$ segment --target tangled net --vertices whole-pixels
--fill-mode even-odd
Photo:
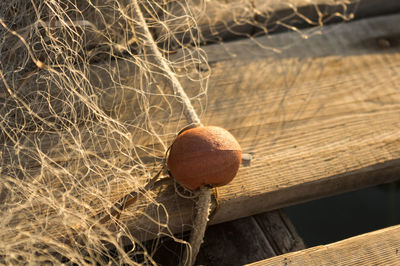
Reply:
[[[153,254],[162,246],[161,236],[187,246],[187,242],[173,234],[168,225],[168,213],[157,197],[157,192],[144,188],[163,167],[165,153],[177,133],[186,125],[181,98],[175,95],[168,85],[169,78],[151,58],[144,48],[148,41],[138,29],[143,26],[135,15],[134,0],[77,0],[63,1],[41,0],[13,0],[0,2],[0,174],[0,262],[7,264],[57,264],[61,262],[72,264],[156,264]],[[347,9],[348,1],[320,1],[335,5],[339,12],[330,12],[328,17],[315,5],[315,18],[304,17],[290,0],[280,1],[266,1],[261,5],[252,1],[190,0],[162,1],[153,0],[141,1],[137,0],[146,19],[146,23],[156,43],[177,78],[193,85],[186,92],[200,117],[207,105],[207,81],[211,73],[206,54],[200,49],[200,45],[226,41],[241,37],[251,37],[286,29],[298,31],[302,25],[320,26],[327,21],[338,17],[348,19],[352,13]],[[113,207],[122,196],[132,192],[139,196],[137,203],[124,210],[123,216],[113,214]],[[148,245],[144,223],[129,226],[128,221],[137,216],[146,217],[145,221],[159,228],[159,234],[154,236],[157,240]],[[160,172],[159,181],[169,177],[165,172]],[[284,9],[286,16],[274,12]]]

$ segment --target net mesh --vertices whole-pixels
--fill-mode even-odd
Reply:
[[[168,213],[154,190],[146,189],[145,185],[162,169],[166,151],[177,133],[187,125],[183,112],[182,101],[168,85],[168,76],[151,60],[144,47],[148,41],[138,29],[141,25],[135,14],[133,0],[78,0],[64,1],[42,0],[12,0],[0,2],[0,152],[1,156],[0,167],[0,262],[8,264],[34,263],[121,264],[155,264],[154,254],[163,244],[165,237],[187,246],[187,242],[173,234],[168,225]],[[202,45],[225,42],[244,37],[255,40],[257,36],[285,30],[298,31],[300,38],[306,36],[303,27],[318,27],[329,21],[351,18],[353,10],[348,6],[354,2],[342,0],[328,1],[266,1],[178,0],[174,1],[138,0],[153,38],[177,78],[193,85],[186,92],[200,117],[207,109],[207,86],[211,71],[207,56],[201,49]],[[119,217],[112,213],[113,207],[122,196],[132,192],[141,197]],[[145,223],[159,227],[159,233],[150,245],[134,232],[146,231]],[[146,217],[145,222],[132,225],[128,222],[139,216]],[[158,179],[169,178],[163,171]],[[307,9],[298,10],[299,2]],[[178,198],[182,196],[177,190]]]

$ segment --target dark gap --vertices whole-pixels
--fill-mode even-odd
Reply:
[[[159,241],[158,246],[154,249],[152,258],[156,261],[158,265],[163,266],[174,266],[179,265],[181,258],[183,255],[186,248],[186,245],[175,241],[171,238],[164,237],[158,240],[151,240],[146,243],[147,246],[151,245],[151,243],[155,241]],[[182,234],[174,235],[178,238],[183,240],[188,241],[190,236],[190,232],[185,232]]]
[[[312,201],[305,203],[285,208],[285,212],[292,222],[298,233],[308,247],[327,244],[365,233],[384,228],[393,225],[400,224],[400,181],[381,185],[339,195]]]

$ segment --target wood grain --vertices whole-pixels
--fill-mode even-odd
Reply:
[[[318,246],[300,251],[286,254],[265,260],[249,264],[253,266],[260,265],[336,265],[398,265],[400,262],[400,226],[398,225],[347,239],[334,243],[328,245]]]
[[[302,39],[295,33],[290,33],[205,47],[212,66],[212,74],[209,85],[207,111],[201,118],[205,125],[218,125],[230,130],[240,143],[244,151],[255,153],[250,167],[242,168],[232,183],[219,189],[218,209],[210,223],[215,224],[323,197],[399,179],[400,165],[400,96],[399,92],[400,84],[399,68],[400,52],[398,30],[391,26],[400,22],[400,16],[396,15],[325,27],[317,32],[310,32],[308,39]],[[159,199],[166,204],[170,220],[170,230],[180,232],[183,224],[190,224],[192,216],[192,202],[179,200],[172,189],[167,188]],[[382,38],[392,44],[388,47],[380,47],[379,42]],[[179,204],[174,206],[170,199],[174,197]],[[184,88],[191,89],[188,83]],[[273,48],[268,51],[262,47]]]
[[[210,83],[208,116],[203,117],[204,123],[221,125],[232,130],[245,151],[255,153],[251,167],[242,169],[239,176],[232,185],[220,189],[220,210],[215,217],[215,221],[224,220],[223,216],[245,210],[246,214],[252,214],[251,209],[275,209],[289,204],[375,184],[384,181],[385,171],[388,181],[394,178],[399,166],[399,88],[400,79],[393,69],[398,63],[399,58],[397,42],[398,30],[389,30],[390,24],[399,22],[399,16],[391,16],[328,27],[306,40],[297,38],[294,34],[284,34],[260,40],[259,45],[279,49],[281,53],[277,54],[258,48],[256,42],[245,41],[227,44],[215,50],[207,49],[209,56],[215,61],[213,76]],[[392,39],[393,46],[388,49],[382,49],[376,44],[381,38]],[[224,92],[224,98],[217,94],[221,87]],[[224,204],[236,207],[224,209]],[[230,76],[228,82],[224,77]]]

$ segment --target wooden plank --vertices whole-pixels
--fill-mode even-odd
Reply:
[[[296,252],[286,254],[265,260],[250,264],[248,264],[253,266],[260,265],[333,265],[398,265],[400,262],[400,226],[398,225],[354,237],[327,245],[319,246]]]
[[[219,223],[314,199],[399,179],[400,163],[400,139],[398,133],[400,125],[400,89],[398,30],[392,26],[400,22],[400,16],[396,15],[325,27],[321,32],[310,34],[309,39],[302,39],[292,33],[205,47],[213,68],[209,85],[207,111],[201,118],[205,124],[220,125],[232,131],[246,152],[254,152],[254,158],[250,167],[242,168],[237,178],[227,186],[219,188],[219,207],[211,223]],[[167,187],[160,199],[168,209],[170,230],[180,232],[183,225],[189,224],[192,217],[192,202],[179,199],[174,190]],[[379,44],[383,38],[391,44],[383,47]],[[185,89],[191,90],[190,84],[185,84]],[[281,52],[275,54],[274,49]]]
[[[199,40],[203,43],[208,43],[224,41],[263,34],[266,34],[290,30],[297,30],[303,28],[317,26],[321,26],[327,23],[356,19],[398,12],[400,11],[400,3],[395,0],[387,0],[383,1],[371,0],[341,0],[337,1],[333,0],[279,0],[265,1],[261,0],[251,1],[232,1],[210,1],[204,6],[202,2],[198,3],[192,3],[190,6],[194,14],[200,14],[197,19],[197,27],[193,28],[192,35],[186,32],[179,34],[184,28],[178,23],[169,23],[168,21],[184,11],[181,4],[176,2],[172,2],[169,7],[171,16],[165,18],[165,24],[167,28],[156,29],[155,31],[157,36],[168,36],[168,32],[178,32],[170,41],[169,45],[175,46],[179,46],[178,42],[186,43],[191,41],[190,36],[199,36]]]
[[[212,69],[208,92],[207,111],[201,117],[204,124],[217,125],[227,128],[237,137],[245,152],[255,153],[250,166],[241,169],[236,179],[228,186],[219,188],[218,209],[211,223],[219,223],[314,199],[399,179],[400,165],[399,121],[400,109],[400,65],[399,31],[395,26],[400,22],[400,15],[395,15],[330,26],[307,32],[308,39],[302,38],[295,32],[205,47]],[[156,203],[144,210],[153,220],[140,216],[136,205],[132,206],[121,216],[121,220],[127,222],[137,238],[146,239],[154,237],[154,233],[164,233],[169,234],[189,229],[193,215],[193,204],[196,199],[184,199],[177,194],[173,182],[163,179],[150,193]],[[118,115],[121,120],[131,119],[138,105],[131,89],[135,85],[131,75],[135,72],[135,66],[131,61],[114,61],[115,75],[124,87],[112,88],[124,101],[124,107]],[[108,169],[116,177],[108,182],[104,194],[110,203],[131,189],[138,181],[123,169],[117,167]],[[173,138],[172,132],[176,132],[183,123],[179,111],[179,101],[171,100],[174,116],[153,115],[154,124],[166,130],[163,139],[167,145]],[[56,157],[55,163],[64,163],[65,172],[71,172],[87,158],[80,158],[81,154],[77,152],[70,156]],[[112,132],[99,133],[107,147],[99,140],[93,148],[93,155],[101,148],[113,153]],[[79,194],[79,198],[92,204],[93,209],[103,209],[106,203],[93,201],[89,194]],[[183,84],[190,96],[199,91],[198,84],[182,79]],[[96,186],[96,193],[102,192],[103,185],[90,176],[84,180],[89,188]],[[141,145],[152,145],[151,139],[138,135]],[[49,141],[49,155],[58,149],[56,141]],[[63,234],[56,228],[48,230],[49,234]],[[125,158],[133,154],[127,144]],[[99,162],[107,166],[107,159],[99,158]],[[38,182],[54,185],[49,181],[34,179]],[[107,80],[100,80],[101,84],[107,88]],[[68,141],[62,141],[64,152]],[[99,65],[92,67],[98,70],[105,66]],[[12,154],[12,145],[5,150]],[[204,68],[193,68],[194,73]],[[110,100],[117,99],[111,93]],[[132,144],[129,140],[117,140]],[[3,161],[5,171],[8,163]],[[81,145],[74,150],[80,151]],[[88,139],[82,133],[82,139]],[[98,71],[99,80],[102,72]]]
[[[277,0],[268,1],[232,0],[227,1],[213,0],[204,5],[203,1],[192,1],[186,5],[179,1],[173,1],[163,5],[154,5],[146,11],[153,10],[150,23],[156,39],[165,46],[175,48],[183,43],[191,42],[193,36],[199,37],[202,44],[219,41],[224,41],[261,34],[314,26],[321,26],[326,23],[391,13],[400,11],[400,3],[395,0]],[[34,14],[28,17],[25,26],[15,30],[25,39],[37,29],[60,33],[57,37],[63,39],[66,46],[78,48],[77,53],[82,54],[89,53],[92,61],[108,59],[111,53],[120,57],[127,49],[134,50],[137,46],[137,41],[135,35],[126,29],[131,27],[129,18],[131,5],[129,1],[119,1],[119,8],[103,1],[97,1],[89,3],[85,1],[79,1],[73,4],[67,3],[62,9],[71,20],[64,22],[74,29],[66,34],[59,30],[62,24],[54,14],[49,17],[43,17],[40,24]],[[25,52],[26,48],[18,38],[11,37],[6,40],[14,46],[10,55],[10,59],[16,54]],[[35,56],[44,63],[49,63],[49,53],[42,48],[35,52]],[[40,13],[44,14],[53,13],[52,8],[61,8],[57,5],[53,6],[44,5]],[[195,18],[195,23],[187,21],[186,13],[191,13]],[[73,37],[72,40],[68,34],[81,36],[81,38]],[[29,67],[35,69],[36,64]],[[14,13],[8,15],[12,17]]]
[[[202,247],[197,258],[196,265],[241,265],[259,260],[262,258],[267,258],[293,251],[304,249],[305,245],[296,232],[291,222],[282,210],[274,211],[240,219],[233,221],[211,226],[207,229]]]

